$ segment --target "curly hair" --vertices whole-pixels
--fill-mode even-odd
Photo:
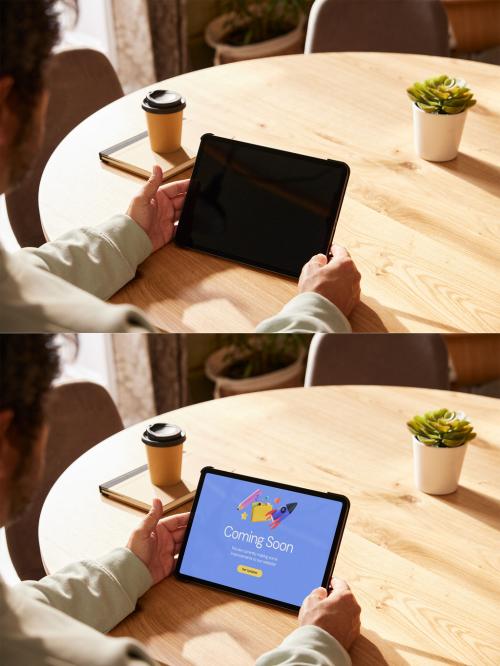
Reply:
[[[29,455],[33,443],[36,439],[45,420],[46,399],[52,383],[59,371],[59,356],[54,336],[42,334],[2,334],[0,338],[0,411],[10,409],[14,412],[13,424],[18,435],[22,454]]]
[[[38,97],[44,88],[45,66],[52,49],[59,39],[59,23],[55,0],[0,0],[0,24],[1,28],[0,49],[0,77],[10,76],[14,79],[13,90],[19,109],[19,116],[25,118],[30,117],[33,100]]]

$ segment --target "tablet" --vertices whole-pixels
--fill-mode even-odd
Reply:
[[[180,247],[190,248],[291,277],[298,277],[304,264],[315,254],[329,252],[349,175],[349,168],[345,163],[302,155],[207,134],[202,137],[195,165],[176,233],[176,242]]]
[[[186,533],[176,566],[176,576],[182,580],[198,583],[298,612],[305,597],[316,587],[328,587],[342,536],[349,508],[349,500],[341,495],[296,487],[209,468],[203,468]]]

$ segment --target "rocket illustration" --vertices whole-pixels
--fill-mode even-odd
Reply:
[[[282,506],[278,509],[272,510],[266,515],[271,517],[272,521],[269,528],[274,529],[285,519],[294,511],[297,506],[297,502],[293,502]]]
[[[239,511],[248,506],[251,502],[255,501],[259,497],[261,493],[261,489],[257,489],[248,496],[248,497],[241,501],[237,507],[238,512]]]

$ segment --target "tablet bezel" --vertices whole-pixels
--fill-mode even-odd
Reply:
[[[270,152],[285,155],[307,161],[323,163],[330,163],[343,168],[344,172],[344,178],[341,191],[338,199],[332,197],[331,206],[330,228],[327,242],[321,250],[328,257],[333,239],[344,198],[350,174],[350,168],[345,162],[329,159],[324,159],[242,141],[217,136],[211,133],[206,133],[201,137],[200,144],[185,201],[179,220],[175,237],[175,242],[179,247],[192,250],[255,268],[275,274],[298,279],[300,272],[288,271],[277,266],[272,266],[245,258],[231,255],[224,252],[216,252],[186,242],[183,231],[184,226],[187,227],[186,217],[190,210],[190,200],[195,194],[195,186],[197,175],[200,170],[204,148],[208,141],[216,141],[242,145],[266,152]]]
[[[345,496],[329,492],[323,492],[276,482],[260,478],[248,476],[209,467],[204,467],[200,473],[200,478],[190,515],[183,543],[180,550],[176,565],[174,574],[176,578],[182,581],[191,582],[263,603],[295,612],[299,612],[299,606],[242,590],[181,573],[180,569],[188,541],[205,478],[207,474],[213,474],[250,482],[257,484],[271,485],[281,489],[329,499],[340,502],[342,506],[336,531],[333,538],[321,585],[328,589],[343,535],[350,506],[349,499]]]

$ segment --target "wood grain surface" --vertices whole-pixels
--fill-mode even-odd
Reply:
[[[500,464],[500,418],[497,400],[451,392],[393,387],[314,387],[256,393],[199,404],[170,412],[166,418],[181,425],[187,431],[186,455],[197,457],[200,468],[207,464],[273,480],[345,494],[351,499],[351,509],[335,572],[350,582],[362,606],[362,635],[352,649],[353,665],[498,665],[500,639],[498,634],[500,494],[498,471]],[[219,664],[251,665],[259,654],[277,645],[298,624],[295,615],[170,578],[150,590],[140,601],[137,610],[112,632],[115,636],[132,636],[145,643],[152,655],[169,666]],[[144,462],[145,455],[139,438],[145,423],[126,429],[90,450],[65,472],[48,495],[41,516],[39,532],[42,556],[49,573],[78,558],[93,557],[124,543],[142,514],[100,497],[97,485]],[[467,412],[479,435],[469,446],[458,491],[450,496],[435,497],[418,492],[413,485],[411,444],[404,422],[417,412],[443,406]]]
[[[183,145],[197,149],[200,136],[207,132],[349,163],[352,175],[334,239],[349,248],[362,273],[363,299],[350,318],[355,331],[392,331],[495,332],[500,330],[500,310],[497,297],[500,274],[499,196],[500,192],[500,93],[498,67],[481,63],[424,56],[375,53],[339,53],[290,56],[250,61],[189,73],[160,84],[181,91],[186,97]],[[113,297],[113,303],[132,303],[144,309],[159,329],[175,332],[250,331],[263,319],[276,313],[298,291],[294,281],[169,245],[142,263],[136,278]],[[138,91],[104,108],[75,128],[59,145],[45,168],[38,197],[46,236],[52,240],[70,228],[96,224],[114,213],[125,211],[141,180],[100,164],[97,151],[144,130],[145,123],[140,103],[145,91]],[[467,118],[459,156],[449,163],[431,163],[417,158],[413,150],[411,106],[404,89],[413,81],[444,72],[467,78],[479,101]]]

